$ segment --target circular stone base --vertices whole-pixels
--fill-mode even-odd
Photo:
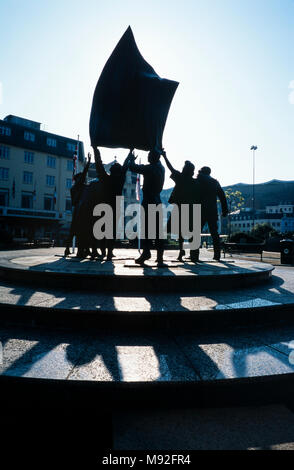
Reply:
[[[98,291],[168,292],[181,291],[196,291],[200,289],[228,289],[260,283],[269,280],[274,269],[272,265],[263,263],[226,258],[219,261],[213,261],[211,253],[206,250],[201,250],[200,258],[201,262],[195,264],[186,259],[182,264],[176,260],[178,252],[173,250],[166,251],[164,255],[165,267],[158,267],[154,257],[147,261],[144,266],[136,265],[135,260],[138,256],[138,251],[133,249],[116,249],[113,261],[100,261],[87,258],[81,260],[72,255],[64,259],[62,247],[49,249],[3,252],[0,261],[0,277],[7,281],[16,281],[70,288],[91,289]]]

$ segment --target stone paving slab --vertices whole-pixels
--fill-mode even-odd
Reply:
[[[132,291],[130,286],[130,291],[107,293],[87,291],[76,289],[71,289],[23,285],[16,283],[0,281],[0,305],[7,305],[44,307],[69,310],[76,309],[85,311],[100,312],[105,311],[112,312],[190,312],[235,309],[243,309],[294,304],[294,268],[281,268],[276,268],[270,282],[265,284],[244,288],[236,288],[224,291],[214,290],[189,293],[149,293],[140,294]]]
[[[175,340],[179,348],[181,348],[193,364],[195,369],[202,380],[209,380],[226,378],[249,377],[264,375],[291,373],[294,371],[293,351],[294,341],[294,327],[285,326],[281,327],[261,326],[256,327],[252,327],[240,329],[235,332],[205,333],[200,333],[196,335],[191,333],[183,334],[175,334]]]
[[[258,272],[268,271],[272,266],[254,261],[234,260],[228,260],[223,259],[219,262],[212,260],[212,253],[207,250],[201,250],[201,255],[203,262],[196,265],[187,260],[183,263],[176,262],[177,251],[173,250],[169,250],[165,251],[164,260],[167,267],[158,268],[155,259],[155,254],[153,253],[151,260],[146,261],[144,268],[135,264],[134,260],[138,255],[138,251],[134,249],[120,249],[114,250],[115,258],[113,258],[113,262],[93,260],[89,258],[81,260],[72,255],[66,258],[62,257],[63,248],[53,248],[40,252],[34,253],[34,250],[27,250],[11,252],[0,252],[0,266],[40,272],[52,272],[68,274],[88,274],[108,276],[118,275],[135,276],[150,276],[154,277],[169,276],[212,276],[238,274],[247,274]]]
[[[294,330],[285,327],[278,330],[266,329],[243,329],[224,334],[202,334],[198,333],[180,334],[139,333],[135,336],[128,334],[119,334],[115,331],[92,334],[39,330],[35,329],[27,330],[4,328],[0,329],[1,352],[0,375],[77,380],[127,382],[139,382],[178,381],[182,382],[227,379],[245,377],[259,377],[273,375],[280,375],[294,372],[294,362],[291,358]]]
[[[114,428],[114,450],[174,450],[179,449],[183,451],[198,450],[294,450],[294,414],[288,409],[280,404],[271,406],[218,408],[214,409],[198,409],[172,410],[166,411],[160,410],[138,411],[134,412],[124,411],[114,414],[113,424]]]
[[[289,358],[270,346],[262,345],[257,346],[249,345],[240,341],[239,344],[231,339],[226,343],[200,343],[193,338],[181,337],[179,341],[185,353],[190,359],[202,380],[209,380],[229,378],[253,377],[276,374],[284,374],[294,372],[294,365],[289,362]]]
[[[74,289],[105,292],[114,292],[120,290],[125,291],[159,293],[168,292],[193,292],[202,290],[227,289],[236,288],[268,282],[271,278],[274,267],[269,264],[254,261],[234,260],[227,261],[223,259],[219,262],[212,259],[212,254],[207,250],[201,250],[202,262],[195,264],[187,260],[183,263],[176,262],[177,252],[173,250],[166,250],[164,260],[165,264],[162,268],[156,265],[155,254],[142,266],[136,265],[134,260],[138,255],[137,250],[115,249],[116,256],[113,261],[102,261],[87,259],[78,259],[74,256],[63,258],[63,248],[52,248],[45,250],[17,250],[13,252],[0,252],[0,278],[4,281],[58,288]]]

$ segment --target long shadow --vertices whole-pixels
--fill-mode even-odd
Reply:
[[[196,348],[194,348],[194,339],[192,334],[183,335],[182,342],[186,342],[185,348],[190,349],[189,353],[200,366],[200,375],[204,378],[219,378],[258,376],[273,374],[280,374],[294,372],[294,365],[289,362],[289,355],[292,349],[287,346],[294,338],[294,326],[291,331],[287,326],[273,329],[270,327],[265,328],[260,326],[258,329],[253,327],[240,330],[233,330],[229,332],[200,335],[195,338]],[[211,360],[216,359],[214,369],[210,370],[210,366],[205,357],[206,354],[209,355]],[[208,349],[205,355],[199,353],[200,343],[203,347]]]
[[[20,356],[15,360],[3,371],[4,375],[21,376],[25,375],[32,367],[35,363],[39,361],[43,358],[59,344],[59,341],[51,337],[50,339],[50,343],[40,341],[40,338],[33,340],[38,342],[31,347],[30,347]],[[30,334],[17,333],[17,334],[12,336],[13,339],[20,339],[23,341],[30,341],[32,338]],[[18,356],[18,350],[14,350],[13,347],[8,353],[14,355],[15,352]],[[4,360],[7,353],[4,348],[3,354]],[[5,344],[10,340],[6,337]],[[1,339],[1,331],[0,333],[0,341]],[[4,364],[5,367],[5,361]]]
[[[52,377],[52,369],[56,370],[56,377],[66,378],[74,369],[79,379],[79,371],[82,371],[82,378],[90,380],[105,380],[105,373],[115,381],[143,380],[194,380],[198,378],[194,368],[181,350],[170,339],[160,334],[142,333],[135,337],[131,335],[117,333],[89,335],[82,334],[73,336],[59,332],[50,332],[46,333],[34,330],[25,331],[12,329],[0,330],[0,336],[6,344],[11,339],[21,342],[26,341],[38,342],[32,346],[25,344],[25,351],[21,355],[17,352],[17,358],[13,361],[13,352],[24,346],[15,343],[6,351],[4,347],[4,361],[7,354],[8,366],[3,365],[2,375],[24,376],[30,376],[30,370],[40,361],[39,369],[34,369],[33,376],[47,377],[42,360],[54,349],[62,346],[59,351],[65,350],[65,357],[61,361],[59,353],[52,356],[53,364],[48,376]],[[137,351],[132,348],[143,348]],[[105,371],[101,365],[101,360],[104,365]],[[136,380],[138,373],[140,377]]]
[[[284,352],[277,353],[277,345],[273,348],[270,344],[285,343],[292,341],[294,336],[294,331],[288,331],[284,328],[278,331],[262,330],[258,333],[254,330],[242,331],[239,335],[235,332],[210,336],[190,334],[181,338],[176,335],[167,339],[165,335],[155,334],[140,334],[135,338],[126,334],[122,335],[100,333],[88,335],[83,334],[74,336],[58,333],[50,334],[33,330],[25,332],[21,331],[11,332],[7,330],[0,332],[0,341],[3,335],[4,345],[10,338],[16,340],[37,342],[14,361],[2,372],[6,375],[14,375],[21,376],[29,372],[34,363],[43,359],[48,353],[61,344],[65,344],[66,359],[71,365],[70,369],[78,369],[83,366],[90,366],[87,376],[91,377],[91,368],[94,373],[98,366],[94,359],[101,358],[107,371],[115,381],[124,381],[124,372],[119,354],[119,347],[148,347],[154,351],[154,357],[157,358],[158,376],[151,380],[195,380],[196,376],[203,379],[223,378],[227,376],[226,371],[222,371],[222,363],[226,367],[233,368],[233,377],[246,377],[251,370],[247,371],[247,356],[265,352],[290,370],[294,370],[294,366],[290,364],[287,354],[287,345]],[[224,351],[220,350],[217,356],[209,353],[215,353],[218,344],[229,346],[231,350]],[[128,368],[128,360],[132,360],[132,350],[129,355],[125,356],[124,363]],[[202,345],[211,346],[215,349],[206,352]],[[143,352],[139,359],[141,367],[145,360]],[[155,366],[152,358],[146,356],[147,363],[151,360],[151,368]],[[59,364],[57,359],[56,367],[63,367],[63,364]],[[259,374],[263,376],[261,364]],[[12,346],[16,351],[20,346]]]
[[[66,351],[66,356],[68,361],[72,363],[75,368],[80,368],[83,366],[88,366],[89,370],[87,374],[90,379],[91,376],[91,371],[95,373],[95,360],[100,356],[107,371],[114,381],[121,381],[122,379],[121,369],[120,369],[115,346],[111,340],[106,344],[101,344],[101,340],[99,341],[91,339],[90,341],[90,345],[87,346],[86,350],[81,353],[77,359],[76,349],[75,345],[72,343],[67,346]]]
[[[273,275],[271,280],[267,284],[263,284],[256,286],[239,288],[232,291],[228,290],[220,291],[206,290],[195,292],[169,293],[170,299],[169,305],[167,306],[164,299],[165,295],[160,293],[159,289],[156,284],[156,274],[154,280],[155,294],[142,294],[155,309],[159,302],[163,301],[163,306],[162,310],[168,310],[173,303],[172,310],[185,310],[182,305],[181,298],[194,296],[195,298],[202,297],[215,302],[215,309],[221,304],[228,305],[252,299],[259,298],[275,303],[283,303],[284,298],[289,301],[294,300],[294,295],[292,291],[284,287],[285,283],[284,279],[278,275]],[[107,297],[107,310],[117,310],[112,297],[116,297],[143,296],[139,293],[132,293],[132,286],[130,282],[129,292],[115,292],[106,295],[98,289],[97,293],[83,290],[60,288],[56,289],[52,287],[31,286],[29,283],[25,287],[16,285],[15,284],[9,293],[20,296],[15,304],[20,305],[25,305],[29,304],[32,297],[36,292],[40,294],[40,300],[36,295],[36,301],[32,305],[40,306],[53,305],[57,308],[74,308],[92,310],[102,310]],[[154,271],[159,271],[159,276],[168,273],[169,275],[176,276],[175,270],[172,267],[162,270],[152,266],[145,266],[143,269],[143,275],[153,277]],[[101,262],[109,274],[115,274],[115,262]],[[89,263],[95,265],[96,261],[89,261]],[[43,300],[41,294],[45,294]],[[189,264],[187,270],[191,269]]]
[[[79,366],[91,363],[97,356],[101,356],[106,368],[115,380],[122,380],[122,374],[116,346],[118,341],[110,338],[107,345],[95,341],[91,347],[86,347],[78,356],[76,342],[71,342],[67,348],[67,359],[74,365]],[[114,301],[114,297],[139,297],[143,296],[150,306],[151,312],[160,310],[160,303],[162,306],[161,310],[169,310],[172,302],[172,311],[191,311],[183,305],[182,298],[186,296],[190,298],[191,294],[170,294],[170,302],[166,302],[166,295],[157,295],[126,292],[122,293],[117,292],[107,296],[107,309],[111,311],[118,311]],[[234,290],[234,299],[238,298],[241,294],[252,300],[260,295],[273,302],[280,303],[283,296],[294,297],[293,293],[287,289],[283,288],[284,280],[277,276],[273,276],[272,281],[265,286]],[[73,293],[65,290],[58,293],[62,299],[58,304],[58,308],[79,308],[96,309],[105,305],[105,299],[102,299],[103,294],[89,294],[83,291]],[[158,380],[163,379],[169,370],[172,377],[179,377],[176,356],[170,350],[159,347],[155,341],[147,342],[138,338],[135,342],[130,338],[126,338],[125,343],[133,346],[137,343],[147,346],[151,344],[158,358],[159,372]],[[19,358],[7,369],[5,373],[21,370],[22,374],[29,370],[31,366],[42,354],[46,355],[52,349],[58,345],[58,341],[51,341],[49,346],[36,345],[23,355],[23,359]],[[246,374],[246,354],[239,357],[237,352],[248,347],[234,341],[231,337],[226,336],[223,340],[232,347],[232,362],[237,376]],[[197,361],[210,371],[212,376],[223,376],[216,363],[198,345],[196,336],[195,343]],[[34,288],[27,287],[23,289],[15,287],[12,293],[20,296],[18,305],[27,303],[35,292]],[[216,302],[216,308],[222,298],[229,301],[232,293],[208,292],[199,293]],[[106,262],[108,272],[115,273],[114,262]],[[38,288],[38,292],[48,293],[54,295],[54,289]],[[280,355],[278,360],[283,363],[289,365],[287,356]],[[201,378],[201,373],[187,355],[187,359]],[[153,267],[143,267],[143,272],[148,273]],[[263,340],[257,339],[257,344],[264,346]],[[101,306],[97,304],[97,296],[99,301],[99,295],[101,295]],[[211,266],[210,262],[205,264]],[[191,269],[189,264],[187,269]],[[160,358],[164,356],[164,361]]]
[[[65,345],[65,362],[59,363],[60,357],[56,355],[56,373],[60,369],[67,367],[65,372],[74,370],[78,372],[85,365],[87,370],[83,378],[101,380],[105,380],[101,366],[101,361],[96,362],[97,358],[101,358],[107,373],[115,381],[128,380],[128,370],[134,360],[133,351],[119,353],[119,347],[147,347],[149,351],[139,354],[139,371],[143,379],[148,379],[148,373],[152,375],[151,380],[159,381],[166,380],[182,380],[186,381],[202,379],[206,380],[229,377],[243,377],[254,375],[268,375],[269,371],[269,365],[258,363],[259,369],[253,365],[254,373],[247,369],[248,357],[260,354],[265,352],[282,365],[280,374],[294,370],[294,365],[290,366],[286,345],[285,352],[277,352],[279,348],[271,345],[279,343],[288,343],[293,340],[294,331],[289,331],[285,328],[278,330],[267,329],[267,330],[248,329],[237,332],[210,335],[190,334],[181,338],[176,335],[168,338],[164,335],[140,333],[137,337],[113,332],[109,334],[102,333],[73,335],[57,332],[46,333],[34,330],[29,330],[25,332],[6,329],[0,333],[4,345],[10,339],[37,342],[14,361],[5,369],[5,363],[2,374],[18,376],[27,375],[36,362],[40,361],[55,348],[61,345]],[[215,355],[219,343],[229,346],[232,350],[220,351]],[[209,352],[205,351],[204,345],[213,347]],[[47,375],[41,364],[40,372]],[[16,345],[11,348],[16,350],[22,345]],[[277,362],[273,369],[276,373]],[[158,373],[154,375],[154,366]],[[33,376],[37,376],[35,370]]]

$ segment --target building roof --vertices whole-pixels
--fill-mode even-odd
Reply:
[[[39,122],[33,121],[28,119],[22,118],[18,116],[13,115],[9,115],[5,117],[4,120],[5,121],[9,123],[14,123],[25,127],[29,127],[34,129],[41,130],[41,123]]]
[[[259,212],[255,214],[255,221],[260,220],[281,219],[288,214],[278,212],[280,213],[278,213]],[[233,219],[236,220],[251,220],[252,218],[252,211],[250,212],[242,212],[242,210],[239,214],[233,215]],[[243,218],[246,217],[246,219]]]
[[[41,130],[38,127],[39,123],[21,118],[9,114],[4,120],[0,120],[0,126],[10,127],[11,131],[11,135],[0,135],[0,143],[30,150],[37,151],[67,158],[73,158],[73,151],[67,148],[67,143],[70,143],[76,146],[78,141],[75,139],[69,138]],[[79,159],[82,163],[85,159],[83,142],[79,141]],[[24,132],[25,130],[34,134],[35,138],[34,142],[24,139]],[[55,139],[57,143],[56,147],[47,146],[47,138]]]

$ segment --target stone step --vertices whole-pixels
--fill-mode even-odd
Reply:
[[[66,258],[62,257],[63,249],[59,248],[39,250],[23,250],[8,252],[2,252],[0,258],[0,277],[5,281],[15,281],[25,283],[29,282],[35,285],[84,289],[103,292],[120,290],[124,291],[151,292],[155,293],[189,291],[195,292],[201,290],[230,289],[242,286],[256,285],[270,280],[274,268],[270,264],[251,261],[222,259],[218,262],[212,259],[212,254],[206,250],[201,250],[201,263],[195,264],[187,260],[183,263],[177,262],[177,252],[169,249],[165,255],[165,267],[158,267],[154,256],[143,266],[137,265],[134,261],[138,254],[136,250],[129,250],[123,249],[115,250],[115,257],[113,262],[107,261],[102,262],[88,258],[83,260],[78,259],[73,256]]]
[[[3,399],[10,401],[17,398],[19,404],[40,404],[45,400],[51,403],[66,404],[83,396],[86,400],[85,404],[101,402],[111,408],[128,406],[133,407],[164,406],[175,407],[175,402],[184,407],[197,403],[198,407],[254,404],[285,403],[294,408],[294,327],[267,328],[261,327],[236,330],[219,334],[181,333],[168,334],[142,333],[135,336],[114,331],[97,333],[69,332],[4,328],[0,330],[1,356],[0,382]]]
[[[101,292],[85,291],[81,289],[69,289],[58,287],[42,287],[34,285],[11,282],[0,282],[0,324],[7,325],[40,326],[70,328],[104,328],[116,326],[126,330],[150,328],[161,328],[165,329],[174,328],[186,329],[200,327],[212,329],[217,329],[230,326],[264,323],[277,323],[281,321],[293,322],[294,300],[294,285],[293,268],[277,267],[269,282],[261,285],[222,291],[218,289],[207,291],[190,292],[148,293],[143,293],[128,291]]]

